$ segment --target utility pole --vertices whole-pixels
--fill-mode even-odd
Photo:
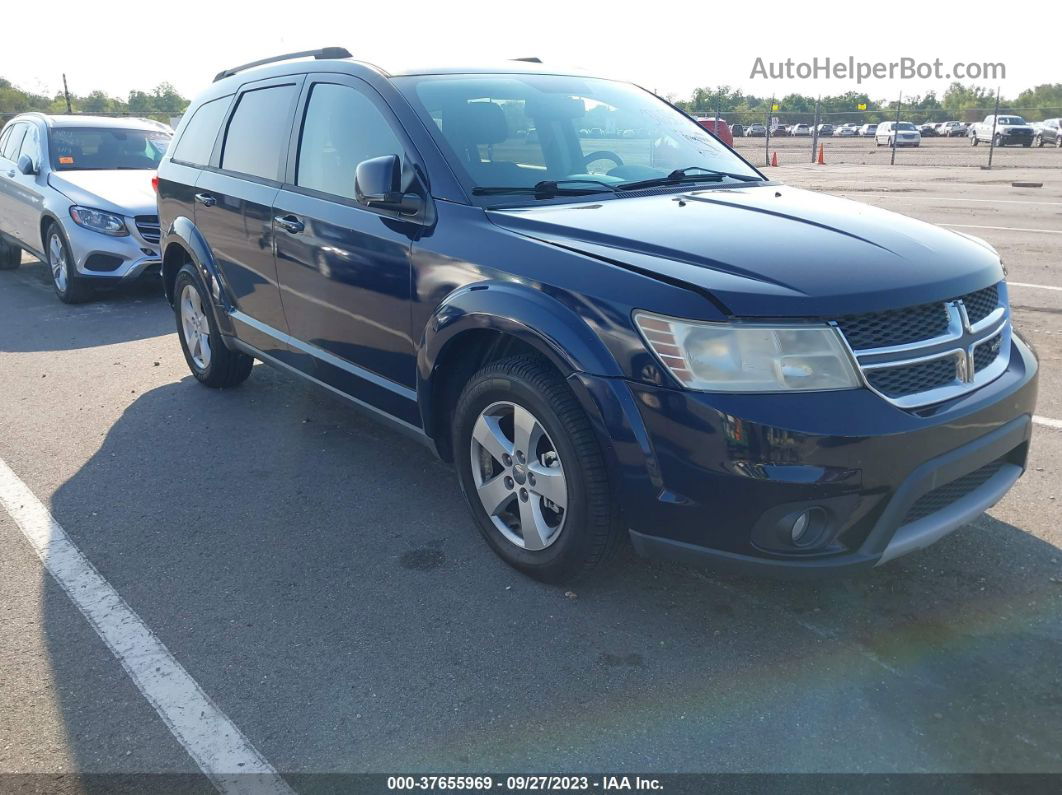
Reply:
[[[63,88],[65,99],[67,111],[68,115],[72,113],[71,101],[67,85],[67,80],[64,72],[62,76],[63,82]]]
[[[814,115],[814,119],[811,143],[811,163],[816,163],[816,153],[819,133],[818,128],[820,121],[820,106],[821,94],[816,100]]]
[[[765,166],[770,166],[769,146],[771,135],[771,116],[774,106],[774,97],[773,95],[765,113],[765,125],[766,129],[765,136]]]
[[[997,86],[997,94],[994,111],[993,120],[992,137],[991,135],[988,164],[988,169],[991,170],[996,137],[1000,100],[1000,95],[1001,87]]]
[[[895,123],[892,133],[892,148],[890,165],[894,165],[895,161],[896,150],[898,134],[898,126],[900,122],[900,115],[902,103],[902,91],[901,91],[898,99]]]

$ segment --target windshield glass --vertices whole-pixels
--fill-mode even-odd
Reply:
[[[736,184],[740,179],[759,180],[759,175],[703,128],[650,93],[627,84],[600,79],[563,76],[561,75],[448,75],[399,78],[395,81],[414,105],[459,173],[476,189],[492,187],[517,187],[528,189],[545,181],[556,181],[572,187],[607,191],[611,185],[666,178],[678,170],[685,170],[682,180]],[[580,180],[592,180],[584,185],[572,185]]]
[[[915,130],[914,124],[907,122],[900,122],[894,125],[896,129],[902,131],[911,131]]]
[[[172,137],[170,133],[160,130],[72,127],[59,127],[50,129],[49,142],[51,166],[53,170],[156,169]]]
[[[1022,117],[1014,116],[1002,116],[997,119],[999,124],[1010,125],[1024,125],[1025,123]]]

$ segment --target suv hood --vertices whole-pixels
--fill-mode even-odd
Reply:
[[[148,215],[157,215],[156,197],[150,183],[155,171],[142,169],[124,170],[95,170],[50,172],[48,179],[49,185],[63,194],[75,204],[127,216]]]
[[[506,229],[708,293],[730,315],[748,317],[831,317],[950,299],[995,283],[1004,277],[998,255],[988,246],[954,232],[861,203],[779,185],[767,185],[580,203],[489,211],[490,220]]]

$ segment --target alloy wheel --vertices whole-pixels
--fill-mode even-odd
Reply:
[[[542,550],[554,543],[563,531],[568,505],[567,483],[559,453],[540,421],[524,406],[501,400],[488,406],[479,415],[473,429],[470,449],[472,472],[477,494],[487,515],[500,533],[515,546],[530,551]]]
[[[53,280],[57,288],[61,293],[66,291],[69,277],[68,262],[65,246],[57,233],[53,233],[49,238],[48,257]]]
[[[190,357],[197,368],[204,371],[209,367],[211,359],[210,334],[209,321],[203,307],[200,295],[193,285],[186,284],[181,294],[180,303],[182,332]]]

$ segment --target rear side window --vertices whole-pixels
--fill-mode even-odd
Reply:
[[[354,176],[357,165],[364,160],[386,155],[402,155],[404,148],[388,121],[370,98],[352,87],[333,84],[316,84],[313,89],[307,109],[300,142],[296,185],[346,198],[354,198]]]
[[[282,154],[286,148],[290,126],[289,111],[296,92],[295,85],[282,85],[247,91],[241,96],[229,124],[220,166],[224,169],[272,180],[278,180]]]
[[[174,150],[173,159],[182,162],[198,165],[205,165],[209,163],[210,157],[226,111],[232,96],[227,96],[203,104],[195,111]]]

